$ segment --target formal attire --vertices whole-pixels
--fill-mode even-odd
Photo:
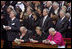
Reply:
[[[47,37],[45,33],[46,32],[42,32],[41,36],[40,34],[39,36],[37,33],[33,36],[33,39],[38,41],[39,43],[43,41],[41,40],[45,40]]]
[[[51,19],[48,15],[44,17],[40,20],[39,25],[46,34],[48,35],[49,33],[48,34],[48,29],[51,27],[53,27]]]
[[[56,26],[56,30],[60,32],[60,34],[61,32],[64,37],[65,34],[67,29],[68,23],[68,19],[64,16],[62,19],[58,19]]]
[[[14,18],[12,20],[11,18],[8,22],[8,26],[12,27],[11,28],[11,30],[7,30],[7,36],[8,48],[12,48],[12,41],[14,41],[14,40],[18,35],[19,30],[20,26],[20,23],[18,19]]]
[[[29,42],[29,38],[32,38],[32,31],[28,30],[27,31],[26,33],[22,38],[21,34],[16,38],[24,40],[24,42]]]
[[[47,39],[48,40],[50,40],[53,44],[57,44],[58,46],[58,48],[65,48],[65,45],[64,40],[61,34],[61,33],[56,31],[55,35],[51,36],[53,35],[49,35]]]

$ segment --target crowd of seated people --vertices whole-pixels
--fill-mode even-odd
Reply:
[[[1,36],[1,40],[2,39],[4,40],[4,44],[3,47],[6,48],[12,48],[12,42],[14,41],[18,43],[23,42],[28,42],[26,41],[35,42],[43,42],[45,43],[43,40],[48,39],[48,42],[46,43],[51,43],[50,41],[53,41],[51,40],[52,38],[52,37],[57,38],[59,37],[61,41],[56,40],[58,41],[53,40],[55,42],[52,42],[59,45],[59,47],[63,46],[61,47],[65,47],[64,43],[62,43],[63,41],[62,37],[65,38],[71,38],[71,1],[1,1],[1,34],[0,32]],[[51,34],[52,33],[54,34],[57,36],[55,37],[52,35]],[[55,31],[55,32],[52,31],[56,30]],[[17,42],[18,40],[20,42]],[[57,35],[55,34],[57,34],[59,35]]]

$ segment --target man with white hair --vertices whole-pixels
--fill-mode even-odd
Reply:
[[[50,28],[49,30],[49,34],[50,34],[47,39],[42,42],[45,43],[50,43],[52,45],[56,44],[57,46],[58,44],[58,48],[65,48],[65,44],[62,36],[60,32],[57,32],[54,28]]]
[[[56,30],[60,32],[60,34],[61,32],[64,38],[65,36],[65,35],[67,28],[68,24],[68,20],[65,15],[65,13],[62,9],[60,12],[60,19],[58,19],[56,26]]]
[[[51,13],[53,8],[52,7],[52,1],[47,1],[46,5],[48,10],[49,10],[49,17]]]
[[[53,6],[54,12],[57,16],[58,15],[60,10],[59,5],[57,2],[54,2],[52,6]]]

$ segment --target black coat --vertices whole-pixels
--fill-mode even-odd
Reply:
[[[28,29],[25,35],[26,36],[23,36],[22,40],[24,40],[24,42],[28,42],[30,37],[31,39],[32,37],[32,31],[29,30]],[[20,39],[20,36],[16,37],[19,39]]]
[[[36,33],[34,37],[33,38],[33,39],[39,41],[37,42],[42,42],[43,39],[44,41],[47,37],[46,33],[44,32],[43,31],[41,35],[39,35]]]
[[[8,41],[13,41],[16,37],[18,34],[20,26],[20,24],[19,20],[15,18],[13,21],[11,20],[8,21],[8,26],[12,27],[11,28],[11,30],[7,30],[7,37]]]
[[[50,27],[53,27],[52,21],[50,17],[47,17],[45,21],[43,26],[42,27],[43,19],[43,18],[40,20],[39,25],[46,34],[49,34],[48,31]]]
[[[60,23],[60,19],[58,19],[56,26],[56,30],[62,33],[66,32],[68,25],[68,19],[65,17]]]

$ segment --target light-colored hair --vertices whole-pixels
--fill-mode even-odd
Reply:
[[[44,11],[45,9],[48,15],[49,11],[47,8],[46,8],[43,9]]]
[[[60,5],[56,2],[55,2],[52,4],[58,6]]]
[[[71,16],[70,13],[65,13],[67,14],[65,15],[70,17]]]
[[[55,29],[53,28],[49,28],[49,31],[54,32],[55,32]]]
[[[64,10],[60,10],[60,12],[62,12],[65,16],[65,11]]]
[[[52,1],[46,1],[50,3],[50,5],[52,5]]]
[[[27,30],[27,28],[23,26],[19,27],[23,29],[23,30]]]

